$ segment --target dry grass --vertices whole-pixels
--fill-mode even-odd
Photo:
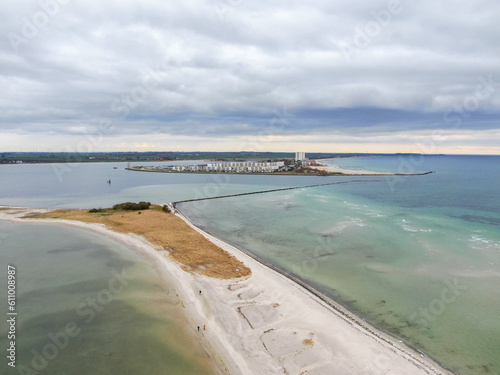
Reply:
[[[189,272],[198,273],[212,277],[227,279],[251,275],[251,270],[234,257],[208,240],[188,225],[181,219],[170,213],[163,212],[159,206],[152,206],[151,210],[135,211],[117,211],[110,209],[105,212],[95,213],[90,213],[86,210],[57,210],[46,213],[26,215],[31,218],[52,218],[81,221],[88,223],[101,223],[111,230],[122,233],[134,233],[142,236],[161,250],[168,250],[170,257],[182,265],[183,269]]]

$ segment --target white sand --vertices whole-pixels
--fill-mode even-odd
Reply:
[[[356,170],[344,169],[337,166],[327,165],[323,165],[325,166],[310,166],[310,168],[320,170],[324,170],[330,173],[340,173],[348,175],[391,175],[391,173],[379,172],[360,170]]]
[[[182,270],[179,265],[142,238],[135,235],[112,232],[101,225],[50,219],[43,222],[61,223],[90,230],[120,242],[154,262],[165,278],[174,285],[186,309],[187,319],[191,324],[194,336],[198,334],[208,353],[217,353],[214,357],[220,374],[325,374],[329,375],[370,374],[452,374],[440,368],[428,358],[412,351],[401,343],[391,339],[379,332],[371,333],[356,322],[369,326],[337,306],[337,311],[297,284],[226,243],[211,236],[188,223],[210,240],[239,259],[252,269],[252,275],[243,279],[223,280],[193,275]],[[13,216],[0,212],[0,219],[13,220]],[[206,330],[197,331],[196,326],[207,326]],[[345,317],[338,311],[344,311]]]

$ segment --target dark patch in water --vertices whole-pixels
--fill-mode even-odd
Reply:
[[[75,252],[89,249],[86,247],[76,247],[78,248],[73,248],[55,249],[47,251],[48,254],[56,254],[68,252]]]
[[[283,208],[287,211],[291,210],[292,209],[298,208],[301,206],[297,204],[287,203],[285,203],[283,206]]]
[[[74,308],[76,309],[80,303],[85,303],[88,297],[96,297],[98,292],[108,288],[110,280],[116,277],[111,273],[105,277],[101,277],[97,279],[81,281],[53,287],[40,288],[29,292],[23,293],[19,295],[19,303],[26,306],[41,306],[41,305],[64,299],[67,304],[74,300]],[[133,284],[133,288],[142,288],[146,289],[151,288],[150,282],[139,278],[128,281]],[[116,272],[120,274],[122,270],[116,268]],[[161,288],[165,288],[162,284]],[[165,293],[168,295],[168,291]]]
[[[118,270],[130,267],[134,265],[134,262],[126,260],[122,258],[118,255],[108,250],[104,247],[96,247],[96,250],[90,253],[89,256],[95,258],[101,259],[105,261],[105,264],[107,268]]]
[[[20,327],[21,332],[26,332],[32,339],[41,341],[48,340],[47,335],[50,332],[54,333],[57,332],[64,331],[67,322],[73,321],[80,325],[84,318],[77,315],[75,308],[68,308],[66,309],[52,313],[40,314],[23,321]]]
[[[460,216],[456,216],[454,217],[459,218],[465,221],[476,223],[486,224],[491,225],[500,226],[500,218],[494,218],[482,216],[474,215],[462,215]]]
[[[477,366],[471,365],[467,365],[466,367],[471,370],[475,371],[477,373],[485,374],[489,374],[490,372],[489,366],[485,364],[481,365],[475,365]]]
[[[337,254],[336,252],[333,252],[329,253],[321,254],[315,257],[312,258],[316,259],[322,258],[324,257],[333,256]]]
[[[62,298],[62,296],[69,295],[71,299],[80,295],[84,298],[84,295],[95,293],[102,289],[107,288],[109,281],[112,276],[108,278],[104,278],[92,280],[88,280],[54,287],[41,288],[28,292],[20,294],[19,301],[22,304],[26,304],[32,306],[41,305],[49,303],[56,298]]]

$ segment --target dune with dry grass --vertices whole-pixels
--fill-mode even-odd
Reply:
[[[92,213],[86,210],[60,209],[44,213],[28,214],[25,218],[44,218],[74,220],[89,223],[101,223],[111,230],[122,233],[132,233],[142,236],[159,250],[166,250],[170,257],[181,265],[185,271],[223,279],[228,279],[251,275],[251,270],[233,256],[211,242],[173,214],[162,211],[160,206],[153,205],[149,210],[131,211],[108,209]]]

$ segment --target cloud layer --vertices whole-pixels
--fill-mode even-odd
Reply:
[[[98,136],[103,139],[93,145],[94,151],[136,148],[173,149],[238,150],[245,142],[257,140],[269,150],[281,150],[288,141],[291,147],[327,151],[342,147],[354,152],[391,146],[389,151],[411,151],[422,136],[433,137],[440,129],[439,152],[464,152],[499,153],[500,105],[500,30],[497,25],[500,18],[500,3],[490,0],[462,4],[449,0],[439,2],[402,0],[380,1],[283,1],[279,0],[141,1],[46,0],[31,2],[21,0],[3,6],[0,27],[3,37],[0,42],[0,80],[3,90],[0,100],[0,150],[15,150],[32,147],[59,150],[88,136]]]

